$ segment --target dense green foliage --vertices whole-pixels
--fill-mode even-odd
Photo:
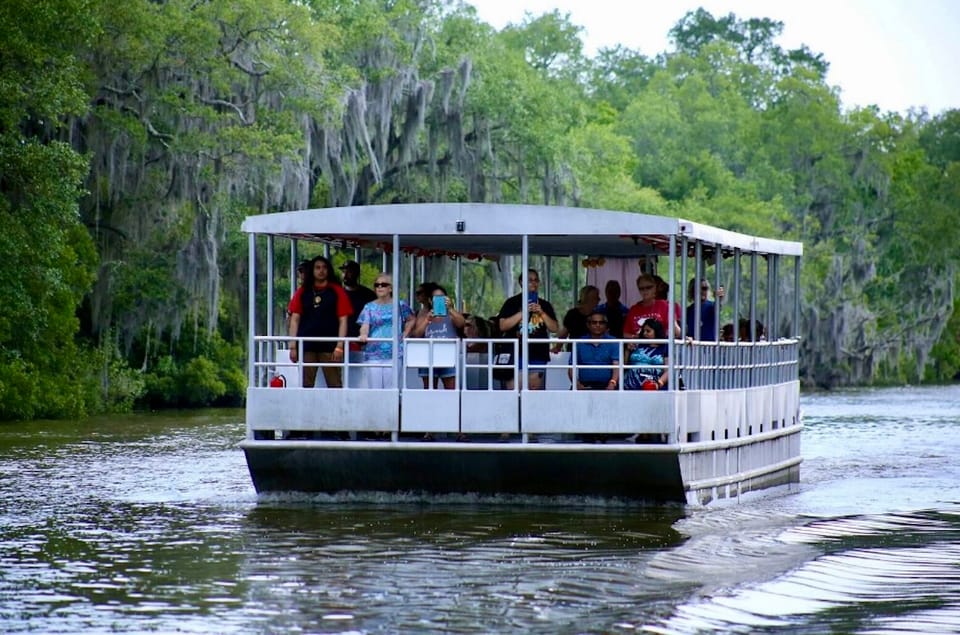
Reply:
[[[829,61],[809,49],[785,50],[776,43],[784,25],[769,19],[690,13],[671,31],[673,48],[652,59],[621,47],[585,57],[579,28],[556,10],[495,32],[468,5],[442,0],[228,0],[194,1],[14,0],[0,4],[0,243],[5,256],[0,282],[0,419],[79,415],[105,409],[238,403],[243,396],[242,352],[246,329],[245,240],[237,229],[245,214],[317,206],[434,200],[562,204],[676,215],[729,228],[802,240],[806,245],[803,376],[808,385],[952,379],[960,370],[960,326],[954,310],[960,230],[955,220],[960,197],[960,111],[883,113],[874,108],[844,110],[825,76]],[[468,305],[488,314],[513,284],[510,273],[471,264]],[[573,272],[562,271],[559,284],[567,298]],[[431,277],[450,275],[438,264]]]

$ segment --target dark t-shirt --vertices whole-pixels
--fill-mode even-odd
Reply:
[[[364,307],[367,303],[376,300],[376,295],[374,291],[362,285],[359,285],[352,289],[344,289],[350,301],[353,310],[352,315],[348,320],[348,337],[355,337],[359,336],[359,325],[356,321]]]
[[[529,314],[530,321],[527,325],[527,331],[530,339],[549,339],[549,332],[541,316],[536,314]],[[518,294],[507,299],[504,303],[497,317],[499,319],[508,318],[522,311],[522,302],[527,294]],[[549,349],[549,344],[535,344],[531,343],[529,347],[530,363],[537,364],[543,364],[548,363],[550,358]],[[553,307],[546,299],[540,298],[539,303],[543,312],[556,321],[556,315]],[[519,324],[512,329],[503,333],[504,337],[520,337]]]

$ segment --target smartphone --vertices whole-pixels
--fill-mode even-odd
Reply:
[[[447,315],[446,296],[433,296],[433,310],[434,316],[442,317]]]
[[[528,303],[538,303],[538,292],[534,291],[529,293],[529,296]]]

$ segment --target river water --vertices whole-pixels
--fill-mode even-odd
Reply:
[[[257,497],[237,443],[243,435],[242,411],[206,411],[0,426],[0,632],[84,633],[423,633],[531,632],[536,633],[959,633],[960,624],[960,386],[863,391],[805,396],[802,483],[790,491],[707,508],[657,507],[598,500],[331,497],[323,496]]]

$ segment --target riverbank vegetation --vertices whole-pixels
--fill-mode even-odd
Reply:
[[[814,386],[953,379],[960,369],[960,329],[955,291],[960,240],[960,111],[899,113],[844,107],[825,77],[829,61],[810,49],[786,50],[776,43],[784,25],[767,19],[690,13],[671,30],[672,48],[652,58],[621,47],[585,56],[580,28],[555,11],[497,31],[479,20],[470,6],[441,0],[225,0],[193,1],[13,0],[0,4],[0,251],[0,419],[75,416],[112,409],[240,403],[244,394],[243,347],[246,330],[245,240],[237,230],[244,215],[305,207],[427,201],[477,201],[572,205],[673,215],[736,229],[805,242],[802,379]],[[290,290],[278,280],[278,298]]]

